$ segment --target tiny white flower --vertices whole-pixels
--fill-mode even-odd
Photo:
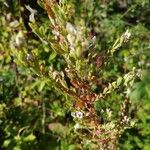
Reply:
[[[52,75],[53,79],[57,79],[56,78],[58,75],[59,74],[55,71],[51,73],[53,74]]]
[[[74,26],[69,22],[67,22],[66,27],[67,32],[71,34],[76,34],[77,32]]]
[[[27,54],[26,58],[28,62],[29,61],[33,61],[33,56],[31,54]]]
[[[32,8],[28,5],[25,5],[25,7],[31,12],[29,13],[33,13],[36,14],[37,12],[38,11]]]
[[[124,119],[123,120],[128,123],[130,119],[129,118],[128,116],[124,116]]]
[[[148,68],[150,65],[150,63],[145,64],[147,65]]]
[[[6,18],[9,22],[11,20],[12,16],[11,12],[10,14],[9,12],[6,16]]]
[[[131,34],[127,29],[123,36],[124,38],[125,43],[126,42],[130,39],[131,35]]]
[[[131,89],[128,88],[125,92],[126,96],[128,97],[131,92]]]
[[[69,41],[70,46],[74,46],[75,38],[76,37],[70,34],[68,34],[67,37],[68,43]]]
[[[34,17],[36,13],[37,15],[37,10],[36,10],[32,8],[28,5],[25,5],[25,7],[29,10],[31,14],[30,13],[29,19],[31,22],[35,22],[35,18]]]
[[[126,63],[128,60],[128,58],[125,57],[124,60]]]
[[[35,14],[33,13],[31,13],[29,17],[29,21],[35,23],[35,16],[34,18]]]
[[[139,66],[144,65],[145,62],[143,61],[139,61],[138,64]]]
[[[22,31],[18,31],[20,32],[16,35],[15,42],[18,47],[19,47],[25,43],[25,39],[24,35]]]
[[[96,36],[93,36],[92,41],[94,44],[96,41]]]
[[[55,36],[59,36],[60,35],[58,31],[54,30],[52,30],[52,32]]]
[[[112,111],[108,108],[107,107],[106,112],[108,116],[108,118],[111,118],[112,114]]]
[[[104,110],[102,108],[101,113],[104,113]]]
[[[15,28],[19,26],[19,22],[17,20],[13,20],[15,21],[10,22],[9,26],[13,28]]]
[[[76,130],[80,128],[80,125],[78,123],[74,125],[74,129]]]
[[[83,112],[77,111],[76,113],[76,117],[80,119],[84,118],[83,117]]]
[[[84,114],[82,113],[84,112],[78,111],[74,112],[73,111],[72,116],[75,118],[82,119]]]

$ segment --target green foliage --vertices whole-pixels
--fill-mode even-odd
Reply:
[[[0,149],[19,150],[33,149],[41,150],[57,149],[66,150],[87,149],[91,150],[96,149],[140,149],[149,150],[150,128],[149,124],[150,118],[149,110],[150,88],[150,61],[150,51],[149,8],[150,4],[148,0],[141,1],[137,0],[133,2],[129,1],[108,1],[90,0],[84,1],[62,0],[58,1],[52,0],[38,0],[38,4],[43,8],[41,13],[37,12],[30,6],[26,5],[22,8],[18,1],[12,2],[8,0],[0,0],[1,13],[0,20],[0,133]],[[27,23],[32,29],[33,37],[26,28]],[[29,22],[25,22],[23,15],[29,16]]]

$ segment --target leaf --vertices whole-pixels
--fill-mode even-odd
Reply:
[[[49,62],[52,60],[56,58],[57,54],[58,53],[52,52],[49,58]]]
[[[11,140],[9,139],[7,140],[5,140],[3,144],[4,147],[8,147],[8,146],[11,142]]]
[[[76,146],[74,145],[69,145],[68,150],[76,150]]]
[[[148,84],[149,83],[150,85],[150,71],[146,70],[142,72],[141,80],[146,84]]]
[[[46,81],[42,81],[40,84],[39,88],[38,89],[38,90],[40,93],[43,89],[46,83],[44,82]]]
[[[35,135],[31,134],[27,136],[28,137],[23,138],[23,141],[27,142],[32,141],[34,141],[36,139]]]
[[[133,100],[140,100],[145,97],[145,93],[146,94],[144,86],[146,86],[141,82],[139,82],[135,84],[134,87],[135,88],[131,94],[130,95],[130,99]]]
[[[123,78],[121,77],[120,76],[117,80],[117,86],[118,86],[123,82]]]
[[[56,133],[64,137],[65,137],[68,131],[67,127],[62,125],[61,123],[50,123],[48,126],[49,129],[54,133]]]
[[[150,98],[150,84],[147,84],[145,87],[145,92],[146,90],[149,100]]]
[[[11,150],[21,150],[21,147],[20,146],[16,146]]]

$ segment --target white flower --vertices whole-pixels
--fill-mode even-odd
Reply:
[[[15,28],[19,26],[19,22],[17,20],[13,20],[15,21],[10,22],[9,26],[13,28]]]
[[[144,65],[145,62],[142,60],[138,62],[139,67],[140,66]]]
[[[20,32],[16,35],[15,42],[18,47],[19,47],[25,43],[25,39],[24,35],[22,31],[18,31]]]
[[[71,34],[76,34],[77,32],[74,26],[69,22],[67,22],[66,27],[67,32]]]
[[[35,20],[34,15],[37,14],[37,10],[36,10],[32,8],[28,5],[25,5],[25,7],[29,10],[31,14],[30,13],[29,19],[31,22],[35,22]]]
[[[74,129],[76,130],[80,128],[80,125],[78,123],[74,125]]]
[[[126,42],[130,39],[131,35],[131,34],[127,29],[123,36],[124,38],[125,43]]]
[[[6,16],[6,18],[9,22],[11,20],[12,16],[11,12],[10,14],[9,12]]]
[[[106,111],[108,118],[111,118],[112,115],[112,111],[108,108],[107,107]]]
[[[25,5],[26,8],[32,13],[36,14],[37,12],[38,11],[32,8],[28,5]]]
[[[31,54],[27,54],[26,58],[28,62],[29,61],[33,61],[33,56]]]
[[[132,89],[128,88],[127,89],[125,92],[126,96],[128,97],[131,92],[131,90]]]
[[[58,31],[54,30],[52,30],[52,32],[55,36],[59,36],[60,35]]]
[[[75,112],[73,112],[72,115],[74,118],[82,119],[83,117],[83,112],[77,111]]]
[[[76,37],[70,34],[68,34],[67,37],[67,39],[70,45],[73,46],[74,46],[75,38]]]
[[[128,116],[124,116],[123,121],[127,123],[129,122],[130,118]]]
[[[53,30],[52,29],[52,33],[54,36],[55,40],[59,40],[58,39],[60,35],[59,31]]]

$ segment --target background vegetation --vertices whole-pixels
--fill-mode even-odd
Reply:
[[[44,1],[21,1],[0,0],[0,101],[0,149],[17,150],[25,150],[29,149],[38,150],[42,149],[47,150],[74,150],[81,149],[85,150],[102,149],[149,150],[150,144],[150,75],[150,16],[150,4],[149,0],[137,0],[133,1],[127,0],[88,0],[84,1],[80,0]]]

